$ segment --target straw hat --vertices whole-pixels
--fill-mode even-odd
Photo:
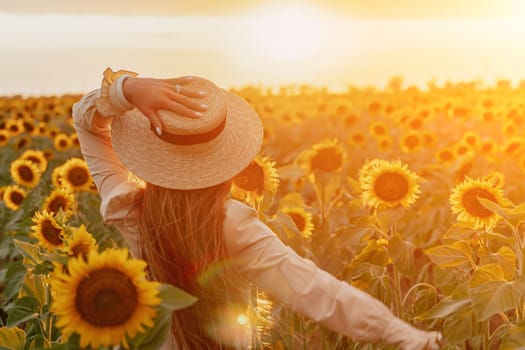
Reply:
[[[257,113],[245,100],[234,94],[219,88],[212,81],[196,77],[184,87],[198,91],[206,91],[206,96],[198,98],[198,103],[206,103],[208,107],[201,118],[192,118],[164,110],[157,111],[163,125],[162,135],[158,136],[153,130],[148,119],[136,108],[113,118],[111,128],[113,148],[124,165],[135,175],[143,180],[162,187],[184,190],[209,187],[227,181],[247,167],[260,150],[263,137],[263,126]]]

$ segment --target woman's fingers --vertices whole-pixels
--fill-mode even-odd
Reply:
[[[191,118],[199,118],[203,116],[202,112],[197,110],[191,109],[180,103],[176,101],[170,100],[172,101],[167,102],[164,109],[166,109],[174,112],[179,115]]]
[[[199,101],[199,99],[196,99],[190,98],[185,95],[179,93],[173,92],[169,96],[171,100],[179,103],[190,109],[197,111],[202,111],[206,110],[208,106],[203,102]]]
[[[146,117],[150,120],[150,124],[152,125],[155,131],[159,137],[162,133],[163,129],[162,123],[155,111],[150,111],[146,114],[145,112]]]
[[[199,91],[187,88],[182,85],[176,84],[170,86],[173,91],[178,94],[186,96],[192,98],[200,98],[205,96],[207,92],[203,91]]]

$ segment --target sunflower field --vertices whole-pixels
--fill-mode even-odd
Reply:
[[[284,85],[277,91],[254,86],[231,89],[255,107],[264,122],[265,136],[262,152],[233,182],[232,196],[257,208],[260,218],[289,246],[327,271],[381,300],[399,317],[420,328],[441,331],[447,340],[446,349],[513,349],[525,347],[525,181],[525,82],[515,86],[503,79],[490,87],[478,81],[437,84],[429,82],[425,88],[404,85],[402,78],[396,76],[383,88],[349,86],[345,93],[334,93],[323,87]],[[100,200],[81,154],[72,121],[71,110],[80,95],[0,98],[0,349],[156,349],[168,333],[171,311],[190,306],[196,299],[179,289],[146,280],[145,262],[131,258],[118,231],[102,222],[99,210]],[[255,316],[236,320],[258,327],[264,349],[366,349],[387,348],[377,345],[355,343],[273,302],[261,291]]]

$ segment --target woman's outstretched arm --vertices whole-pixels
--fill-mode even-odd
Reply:
[[[269,295],[293,310],[359,342],[381,343],[398,346],[404,350],[440,349],[441,334],[437,332],[429,332],[417,329],[398,318],[381,302],[370,295],[335,277],[318,267],[311,261],[298,256],[291,248],[287,246],[263,223],[258,219],[255,211],[236,201],[229,201],[225,226],[225,237],[227,249],[236,265],[243,275]]]

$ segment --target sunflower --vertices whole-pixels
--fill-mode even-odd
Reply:
[[[46,171],[48,163],[48,162],[44,154],[41,150],[27,150],[18,158],[21,159],[28,160],[35,164],[38,168],[39,170],[42,174]]]
[[[53,214],[46,210],[36,212],[32,219],[34,224],[31,228],[33,237],[38,239],[38,245],[46,250],[51,251],[62,248],[64,244],[65,231],[57,221]]]
[[[456,160],[456,154],[453,149],[448,148],[444,148],[437,151],[436,156],[436,160],[440,163],[450,163]]]
[[[497,152],[499,148],[498,144],[493,140],[492,139],[488,139],[480,142],[480,145],[479,150],[481,154],[487,158],[491,159],[495,157]]]
[[[462,182],[455,186],[449,199],[453,213],[457,215],[458,220],[470,223],[474,229],[485,228],[490,228],[494,226],[498,220],[498,216],[493,212],[488,209],[481,204],[478,198],[482,198],[493,202],[500,205],[504,203],[503,190],[498,186],[494,186],[492,182],[487,179],[473,179],[468,177]]]
[[[92,249],[96,249],[97,243],[94,237],[86,230],[85,225],[81,225],[80,227],[76,228],[72,228],[72,232],[70,236],[66,238],[65,243],[64,241],[65,250],[68,256],[73,257],[84,256],[82,257],[87,258],[88,254]]]
[[[0,132],[0,146],[4,146],[8,144],[10,136],[10,132],[5,129],[1,129]]]
[[[403,165],[400,161],[381,161],[371,166],[366,175],[361,177],[362,197],[363,201],[370,206],[377,208],[381,206],[392,207],[398,205],[405,207],[410,206],[418,198],[420,177],[408,169],[406,164]]]
[[[73,147],[78,148],[80,147],[79,138],[78,140],[78,135],[75,133],[73,133],[69,135],[70,143]]]
[[[510,156],[514,156],[520,153],[525,149],[525,140],[523,137],[519,137],[515,136],[517,137],[512,137],[508,140],[505,143],[502,147],[502,152],[506,155]]]
[[[371,170],[378,166],[389,163],[388,162],[388,161],[381,159],[379,159],[375,158],[364,163],[359,170],[358,175],[358,179],[360,183],[363,183],[365,179],[369,174]]]
[[[470,146],[471,148],[476,149],[480,144],[480,137],[476,132],[472,131],[468,131],[464,133],[462,137],[462,142],[464,142]]]
[[[504,184],[504,180],[505,180],[504,174],[498,171],[494,171],[490,173],[489,174],[482,177],[482,180],[485,181],[493,187],[496,188],[502,188]]]
[[[28,160],[21,159],[17,159],[11,163],[10,169],[10,173],[15,182],[20,185],[24,186],[28,188],[34,188],[39,182],[41,178],[41,173],[37,166]]]
[[[415,151],[421,147],[423,142],[421,138],[420,133],[416,131],[409,131],[403,135],[400,141],[401,150],[406,153],[414,152]]]
[[[51,283],[55,296],[51,309],[57,318],[57,324],[66,338],[76,332],[80,337],[80,347],[84,348],[90,345],[94,348],[105,347],[121,344],[128,348],[126,337],[133,338],[138,334],[145,331],[145,327],[152,327],[156,312],[155,306],[161,302],[158,293],[159,283],[146,280],[145,271],[146,263],[141,260],[129,258],[127,249],[118,249],[110,248],[101,253],[94,249],[89,252],[86,260],[82,257],[71,258],[68,262],[67,269],[70,273],[60,272],[56,273]]]
[[[339,172],[342,168],[344,163],[344,150],[337,140],[330,139],[314,145],[310,150],[306,152],[307,169],[312,172],[321,171],[329,173]]]
[[[303,237],[307,239],[311,237],[314,227],[311,213],[300,206],[283,206],[280,210],[291,218]]]
[[[31,138],[25,136],[23,137],[19,137],[17,141],[13,144],[14,149],[19,150],[29,146],[31,143]]]
[[[71,141],[68,135],[67,135],[63,133],[57,133],[53,138],[53,144],[56,150],[60,151],[64,151],[68,149],[71,145]]]
[[[80,191],[87,191],[90,189],[92,180],[86,163],[83,159],[77,158],[71,158],[64,163],[61,167],[61,174],[60,178],[65,187],[67,187],[71,192]]]
[[[5,129],[8,130],[11,136],[15,136],[18,135],[23,132],[23,126],[21,120],[15,119],[8,119],[5,123]]]
[[[260,195],[265,192],[269,192],[273,194],[276,192],[279,182],[279,178],[275,166],[275,162],[270,159],[268,156],[258,155],[255,158],[246,168],[233,178],[233,187],[238,190],[245,193],[252,193],[258,195]]]
[[[390,150],[392,145],[392,139],[388,136],[383,137],[377,138],[377,143],[379,150],[384,152]]]
[[[387,136],[388,129],[386,125],[382,122],[378,121],[371,123],[369,127],[370,133],[375,137],[383,137]]]
[[[75,205],[75,199],[73,194],[68,190],[64,188],[56,188],[45,198],[44,203],[42,208],[54,214],[57,214],[62,211],[65,217],[71,215]]]
[[[51,178],[53,185],[55,188],[59,188],[64,186],[62,179],[62,167],[60,166],[58,166],[54,168],[52,172]]]
[[[3,191],[3,199],[6,206],[7,207],[13,210],[17,210],[20,206],[26,196],[26,192],[23,189],[16,185],[12,185],[4,188]]]
[[[357,131],[350,135],[350,136],[348,140],[348,143],[353,146],[361,146],[365,144],[366,138],[364,133],[360,131]]]

